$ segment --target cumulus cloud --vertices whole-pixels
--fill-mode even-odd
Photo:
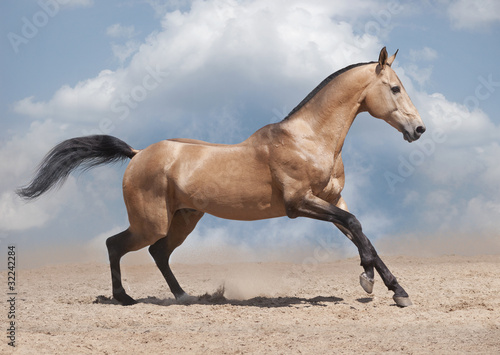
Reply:
[[[412,78],[412,80],[419,84],[420,87],[422,87],[431,79],[433,67],[431,66],[425,67],[421,67],[415,63],[411,63],[404,66],[406,71],[407,75]]]
[[[404,56],[410,61],[404,65],[405,72],[414,82],[418,83],[421,88],[431,79],[432,75],[433,66],[428,64],[438,58],[438,54],[437,51],[429,47],[424,47],[421,49],[411,49],[408,55]]]
[[[3,163],[0,167],[0,174],[3,178],[0,182],[0,231],[9,232],[26,230],[36,227],[42,227],[58,216],[64,209],[64,205],[73,199],[77,198],[76,189],[76,182],[74,177],[70,177],[63,188],[56,195],[49,194],[35,203],[25,203],[13,192],[18,188],[27,183],[30,176],[45,153],[54,145],[65,138],[68,131],[68,126],[50,120],[42,121],[34,121],[26,133],[13,135],[0,149],[0,159]]]
[[[13,108],[14,112],[36,118],[40,118],[51,117],[61,122],[82,122],[94,120],[103,114],[108,112],[117,87],[117,80],[120,80],[121,73],[108,70],[102,70],[97,77],[91,79],[83,80],[73,87],[66,85],[60,88],[49,101],[45,102],[35,101],[35,97],[29,97],[14,103]]]
[[[112,43],[111,45],[114,56],[118,59],[120,63],[123,63],[135,53],[136,53],[139,48],[141,44],[138,40],[132,39],[139,34],[136,31],[134,26],[124,26],[118,23],[108,27],[106,30],[106,34],[111,38],[115,40],[124,39],[126,43]]]
[[[129,58],[138,50],[140,46],[140,41],[131,40],[129,41],[128,41],[124,44],[112,44],[112,49],[114,56],[118,59],[120,63],[123,63]]]
[[[449,2],[448,11],[448,15],[453,26],[458,29],[474,30],[484,28],[489,26],[500,20],[500,2],[493,0],[479,0],[475,1],[461,0],[458,0]]]
[[[49,101],[40,101],[33,97],[28,97],[15,103],[14,110],[18,113],[34,117],[50,116],[56,119],[66,120],[70,112],[74,121],[88,121],[107,114],[113,114],[113,104],[131,95],[137,86],[143,86],[148,67],[171,73],[168,77],[169,85],[159,86],[154,94],[168,99],[159,101],[166,108],[179,104],[179,98],[191,97],[188,92],[198,91],[200,105],[214,97],[214,85],[224,81],[215,93],[221,98],[226,93],[241,91],[240,79],[250,89],[243,92],[255,91],[255,87],[266,81],[280,81],[284,85],[299,81],[312,86],[335,69],[366,59],[369,52],[374,58],[382,45],[375,37],[366,34],[356,35],[351,25],[336,19],[353,13],[353,7],[344,5],[340,2],[325,2],[315,1],[305,4],[298,2],[274,2],[256,1],[244,3],[216,0],[207,2],[194,1],[189,12],[172,11],[166,14],[162,21],[163,31],[151,34],[142,45],[134,41],[112,46],[114,53],[121,62],[133,55],[128,66],[118,71],[104,70],[96,77],[81,81],[73,87],[65,86],[59,89]],[[108,28],[108,34],[114,36],[131,35],[134,29],[116,24]],[[137,90],[136,96],[129,108],[133,110],[136,103],[148,100],[148,105],[155,105],[151,100],[152,95],[142,95]],[[204,86],[202,82],[195,85],[193,81],[201,78],[210,83]],[[360,8],[366,8],[370,2],[359,1]]]

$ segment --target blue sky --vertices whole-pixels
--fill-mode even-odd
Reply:
[[[374,244],[385,253],[460,254],[500,252],[500,167],[500,120],[498,116],[500,93],[500,3],[496,1],[424,1],[420,2],[363,0],[343,1],[235,1],[231,0],[179,1],[142,0],[116,1],[68,0],[6,1],[0,3],[0,112],[4,129],[0,132],[0,243],[15,243],[28,255],[37,255],[44,261],[105,259],[104,239],[128,227],[121,191],[121,179],[125,166],[108,166],[70,177],[64,187],[28,204],[17,199],[12,190],[29,180],[34,169],[48,149],[64,139],[91,133],[104,133],[116,136],[138,149],[162,139],[185,137],[225,143],[239,143],[263,125],[280,120],[326,76],[352,63],[376,60],[383,45],[392,53],[400,49],[394,67],[429,129],[419,142],[408,145],[392,127],[365,114],[359,116],[349,133],[343,155],[347,175],[344,196],[351,211],[357,215]],[[327,223],[300,219],[294,220],[280,219],[248,223],[224,221],[207,216],[174,256],[175,261],[274,260],[302,261],[327,243],[334,256],[354,256],[357,250]]]

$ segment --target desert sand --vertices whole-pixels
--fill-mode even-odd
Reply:
[[[314,264],[271,263],[191,264],[176,264],[172,267],[184,289],[192,295],[202,295],[189,305],[175,302],[155,264],[123,265],[124,284],[130,295],[140,302],[136,305],[123,307],[111,300],[109,266],[104,263],[61,264],[17,271],[16,334],[16,348],[8,346],[8,340],[4,335],[0,348],[1,354],[297,354],[378,354],[382,353],[413,354],[500,354],[500,256],[384,257],[385,261],[411,296],[414,306],[398,309],[378,275],[373,295],[365,294],[357,281],[361,270],[357,258]],[[3,311],[3,328],[7,327],[7,311]],[[6,280],[6,272],[2,270],[2,280]]]

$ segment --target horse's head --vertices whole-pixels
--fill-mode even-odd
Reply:
[[[399,78],[391,67],[396,56],[397,52],[389,58],[385,47],[381,50],[378,62],[375,68],[375,74],[376,78],[367,87],[363,103],[363,109],[367,111],[373,116],[384,120],[399,131],[403,133],[404,139],[410,142],[417,140],[426,130],[425,126],[417,110],[411,101]]]

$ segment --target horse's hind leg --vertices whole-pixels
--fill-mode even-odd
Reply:
[[[112,283],[113,298],[124,305],[132,305],[137,303],[133,298],[128,295],[122,285],[120,263],[121,258],[127,253],[131,251],[135,251],[140,249],[147,245],[139,236],[134,234],[128,229],[111,237],[106,240],[110,264]]]
[[[111,237],[106,240],[106,245],[107,245],[111,271],[113,297],[119,302],[124,305],[131,305],[136,303],[136,301],[128,295],[123,287],[121,279],[120,261],[123,256],[130,251],[135,250],[132,246],[133,240],[133,235],[128,229]]]
[[[184,210],[178,210],[174,215],[167,236],[159,240],[154,244],[149,247],[149,251],[163,275],[165,279],[176,299],[180,299],[187,296],[186,292],[181,287],[173,274],[169,264],[169,257],[176,248],[181,245],[186,238],[193,230],[198,222],[202,217],[204,213],[194,210],[182,209]]]

